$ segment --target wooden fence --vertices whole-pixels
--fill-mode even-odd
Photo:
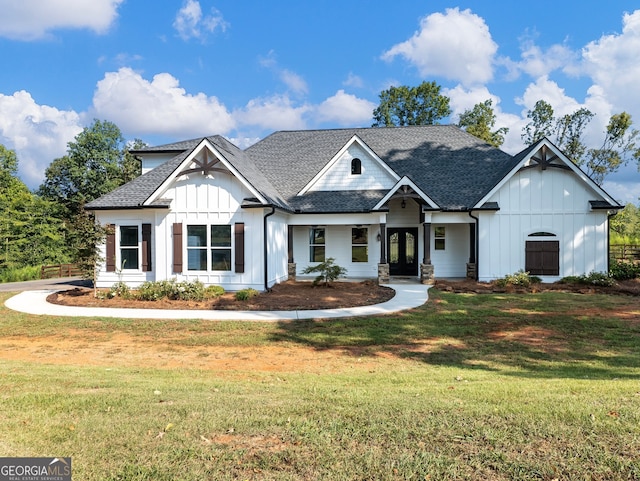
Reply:
[[[609,253],[610,259],[615,260],[624,260],[634,262],[640,262],[640,245],[612,244],[610,246]]]
[[[40,279],[58,278],[67,277],[81,276],[81,272],[79,268],[74,264],[61,264],[57,265],[41,266],[41,270]]]

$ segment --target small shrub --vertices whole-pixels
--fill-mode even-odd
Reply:
[[[144,301],[156,301],[170,297],[173,291],[173,287],[176,281],[166,281],[146,281],[137,289],[137,298]]]
[[[260,293],[256,290],[252,288],[247,288],[236,292],[235,295],[235,299],[239,301],[246,301],[259,294]]]
[[[204,284],[197,280],[195,281],[188,281],[173,283],[172,286],[172,292],[170,298],[177,300],[185,300],[200,301],[204,300],[204,293],[205,291]]]
[[[330,282],[336,281],[339,277],[343,277],[347,274],[347,269],[334,264],[335,258],[327,258],[325,261],[315,266],[309,266],[302,271],[303,274],[318,273],[320,274],[313,280],[314,285],[324,282],[324,286],[328,286]]]
[[[211,286],[206,287],[204,291],[204,298],[207,299],[213,299],[222,296],[225,292],[224,288],[220,287],[222,286],[211,285]]]
[[[615,280],[606,273],[602,272],[592,272],[584,277],[586,282],[584,283],[591,285],[598,286],[602,286],[606,287],[615,285]]]
[[[609,271],[609,275],[613,278],[620,281],[625,280],[629,280],[634,279],[640,277],[640,264],[635,264],[628,261],[623,261],[615,260],[611,262]]]
[[[536,276],[530,276],[529,273],[523,270],[516,271],[516,273],[507,275],[503,278],[496,280],[496,284],[500,287],[513,286],[524,287],[528,287],[532,284],[538,283],[542,282],[540,278]]]
[[[32,280],[39,279],[40,277],[41,268],[38,266],[25,266],[27,267],[13,268],[5,268],[0,270],[0,283],[13,282],[19,282]]]
[[[569,283],[587,285],[595,286],[608,287],[615,285],[615,279],[609,275],[605,273],[601,272],[592,272],[587,275],[573,276],[569,276],[565,277],[560,280],[561,283]]]
[[[108,298],[120,297],[124,299],[128,299],[132,298],[131,290],[127,284],[122,281],[119,281],[113,285],[110,289],[107,295]]]

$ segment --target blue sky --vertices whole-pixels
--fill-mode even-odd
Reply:
[[[596,114],[586,134],[591,147],[598,147],[611,114],[629,111],[640,130],[640,12],[627,1],[537,1],[534,6],[505,0],[459,2],[399,0],[393,2],[341,1],[168,0],[151,3],[139,0],[0,0],[0,51],[3,67],[0,77],[0,142],[18,153],[21,178],[32,188],[38,187],[50,162],[66,153],[66,144],[95,118],[116,122],[127,139],[141,138],[150,145],[220,133],[243,148],[276,130],[370,126],[380,91],[392,85],[417,85],[424,80],[437,82],[451,99],[453,124],[464,110],[492,98],[499,125],[511,129],[502,148],[512,154],[524,149],[520,136],[529,109],[541,98],[552,104],[557,114],[566,114],[585,106]],[[622,202],[639,202],[640,176],[633,162],[606,179],[604,189]]]

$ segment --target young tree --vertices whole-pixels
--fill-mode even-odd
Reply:
[[[97,282],[98,266],[104,259],[100,247],[104,242],[108,232],[107,227],[102,226],[95,221],[94,217],[84,210],[74,217],[69,236],[69,241],[72,247],[73,261],[78,267],[83,278],[93,281],[94,291],[94,295],[97,296]]]
[[[572,113],[556,119],[553,114],[553,108],[546,102],[542,100],[535,103],[534,109],[529,111],[527,116],[532,120],[523,129],[522,137],[526,144],[530,145],[545,136],[550,137],[555,134],[554,142],[576,165],[581,166],[596,183],[601,184],[609,173],[615,172],[620,166],[633,159],[640,163],[640,148],[635,145],[640,131],[631,128],[632,122],[631,115],[625,112],[612,115],[606,130],[604,139],[601,147],[588,149],[583,137],[584,130],[595,114],[584,108],[579,109]]]
[[[496,117],[492,105],[492,99],[477,104],[471,109],[465,110],[460,116],[458,125],[466,131],[484,141],[495,147],[500,147],[504,142],[504,136],[508,133],[509,129],[504,126],[492,132],[496,122]]]
[[[440,94],[441,87],[434,82],[424,82],[416,87],[403,86],[390,88],[379,93],[380,102],[373,112],[374,122],[372,126],[376,127],[438,124],[440,120],[450,115],[450,98]]]
[[[545,137],[550,137],[554,129],[554,111],[552,106],[544,100],[538,100],[533,109],[528,111],[527,116],[530,120],[530,121],[523,129],[521,136],[526,145],[530,145]]]

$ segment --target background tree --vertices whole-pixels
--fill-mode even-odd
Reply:
[[[523,131],[521,137],[526,145],[530,145],[545,137],[551,137],[554,127],[555,120],[553,107],[550,104],[543,100],[538,100],[533,109],[528,111],[527,116],[531,121],[523,128]]]
[[[619,211],[610,221],[610,227],[612,234],[612,243],[621,243],[636,244],[640,243],[640,208],[632,203],[628,203],[623,210]]]
[[[440,120],[451,114],[450,99],[440,93],[441,87],[434,82],[424,82],[416,87],[403,86],[390,88],[379,93],[380,102],[373,112],[374,121],[372,125],[376,127],[438,124]]]
[[[0,253],[0,270],[7,270],[52,263],[67,262],[63,226],[63,222],[55,216],[55,209],[53,204],[33,194],[17,176],[18,160],[15,152],[0,145]]]
[[[631,115],[625,112],[612,115],[606,129],[604,139],[600,148],[588,148],[583,138],[584,130],[595,115],[586,108],[579,109],[572,113],[556,119],[552,106],[543,100],[539,100],[527,115],[530,121],[523,129],[522,137],[527,145],[531,145],[545,136],[549,137],[575,164],[582,167],[585,171],[596,183],[601,184],[609,173],[615,172],[619,167],[633,158],[640,163],[640,149],[635,145],[639,134],[638,130],[632,128],[632,122]]]
[[[75,137],[74,141],[68,143],[67,155],[54,160],[45,171],[45,179],[39,190],[40,194],[47,199],[58,202],[65,210],[62,214],[69,220],[80,212],[85,204],[109,192],[140,174],[140,163],[131,155],[119,128],[113,122],[94,120],[92,124]]]
[[[496,117],[492,105],[492,100],[490,99],[477,104],[471,109],[467,109],[461,114],[458,125],[466,131],[484,141],[495,147],[500,147],[504,142],[504,136],[508,133],[509,129],[505,127],[492,131],[496,122]]]

